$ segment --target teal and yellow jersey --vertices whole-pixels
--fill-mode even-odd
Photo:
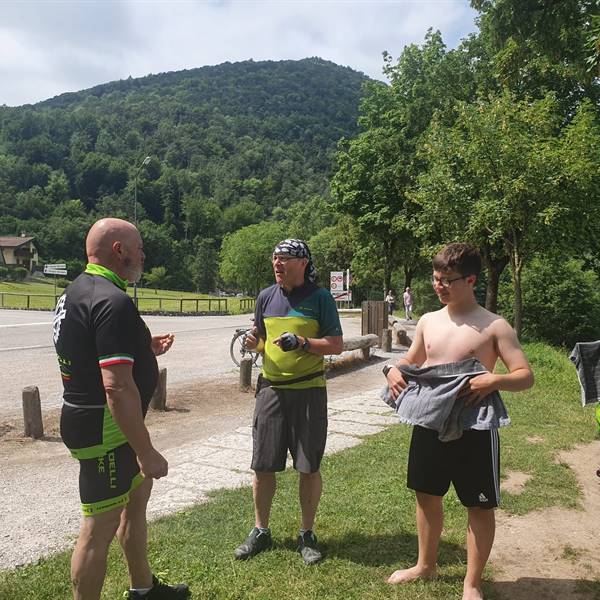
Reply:
[[[280,286],[276,284],[262,291],[256,300],[255,324],[261,337],[265,340],[264,356],[262,374],[277,387],[296,389],[325,386],[325,379],[322,373],[324,368],[324,358],[299,349],[285,352],[272,342],[284,333],[290,332],[303,337],[318,338],[329,336],[342,336],[342,331],[335,301],[328,291],[311,282],[306,282],[301,286],[292,290],[289,294]],[[285,381],[310,375],[315,372],[315,378],[286,386]]]

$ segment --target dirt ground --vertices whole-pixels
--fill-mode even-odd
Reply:
[[[582,493],[581,510],[550,509],[538,511],[522,516],[511,516],[501,510],[497,513],[498,528],[491,561],[497,574],[494,588],[504,600],[592,600],[600,598],[600,543],[596,528],[600,513],[600,479],[594,473],[600,457],[600,441],[558,455],[557,460],[568,464],[576,474]],[[205,381],[183,388],[169,389],[169,410],[164,413],[150,411],[146,421],[158,448],[167,449],[247,425],[253,408],[253,394],[239,392],[234,376]],[[46,458],[53,460],[54,469],[71,462],[59,438],[59,411],[51,411],[44,414],[45,437],[42,443],[22,437],[22,423],[13,421],[0,422],[0,462],[10,471],[19,470],[25,481],[28,469],[40,461],[40,443]],[[372,358],[369,362],[357,368],[348,366],[335,369],[328,385],[330,398],[351,396],[357,389],[373,389],[382,383],[381,369],[384,359]],[[528,475],[520,473],[503,473],[502,489],[516,494],[523,489]],[[4,491],[3,503],[10,503],[10,486],[4,485],[0,470],[0,492]],[[538,439],[530,438],[530,443],[538,443]],[[351,368],[352,377],[345,376]]]

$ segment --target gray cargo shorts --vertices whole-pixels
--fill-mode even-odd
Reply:
[[[254,471],[265,472],[273,472],[285,470],[288,449],[293,459],[293,466],[297,471],[305,473],[318,472],[325,448],[327,433],[327,392],[325,387],[315,387],[303,389],[292,389],[263,387],[257,392],[253,423],[253,454],[251,467]]]

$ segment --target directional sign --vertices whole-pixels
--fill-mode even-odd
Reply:
[[[67,270],[65,269],[51,269],[44,267],[44,274],[61,275],[67,275]]]

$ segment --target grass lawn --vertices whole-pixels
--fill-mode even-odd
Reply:
[[[211,298],[211,311],[225,310],[225,303],[221,297],[221,304],[217,298],[204,294],[176,291],[138,287],[138,305],[141,311],[152,311],[179,312],[183,306],[183,312],[196,311],[196,299],[205,300]],[[0,307],[9,308],[24,308],[53,310],[55,305],[54,284],[42,282],[0,282]],[[227,311],[231,314],[241,314],[240,298],[234,297],[227,297]],[[209,308],[208,302],[198,302],[198,310],[206,312]],[[55,291],[59,297],[62,293],[64,288],[57,286]],[[129,286],[128,293],[133,297],[133,287]],[[29,307],[27,303],[27,295],[30,295]],[[182,297],[184,301],[182,305],[181,301]]]
[[[323,564],[306,568],[294,549],[299,519],[296,476],[289,471],[281,476],[272,514],[272,526],[276,544],[274,550],[245,563],[232,560],[232,549],[244,539],[253,523],[251,488],[216,492],[210,502],[155,522],[150,527],[150,558],[155,571],[169,570],[169,580],[189,582],[195,598],[277,600],[402,598],[412,600],[461,598],[466,559],[464,544],[466,514],[452,490],[445,499],[446,519],[439,560],[440,574],[438,581],[391,588],[384,580],[394,569],[412,565],[417,555],[413,493],[405,488],[406,466],[410,427],[396,425],[383,432],[367,438],[362,445],[326,458],[322,467],[325,485],[316,530],[327,556]],[[594,414],[579,407],[579,385],[565,353],[540,343],[525,346],[536,374],[536,386],[526,393],[504,395],[514,425],[502,430],[502,470],[521,470],[533,475],[521,495],[503,494],[503,509],[518,514],[549,506],[576,507],[580,497],[575,478],[569,468],[554,461],[557,451],[595,439]],[[63,553],[31,566],[0,573],[0,598],[69,599],[69,553]],[[127,585],[126,570],[118,546],[113,545],[102,599],[118,599]],[[534,445],[525,438],[536,435],[543,441]]]

